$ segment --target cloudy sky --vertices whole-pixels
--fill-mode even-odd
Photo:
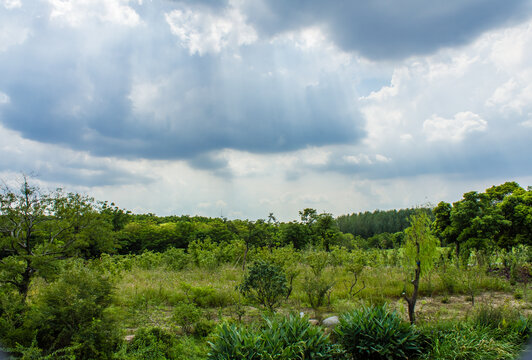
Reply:
[[[35,174],[41,186],[82,192],[137,212],[254,218],[265,218],[271,211],[284,221],[297,218],[299,209],[310,207],[336,215],[367,210],[401,208],[460,199],[462,193],[509,181],[532,186],[532,2],[528,0],[450,0],[439,2],[420,0],[225,0],[0,0],[0,178],[9,181],[22,172]]]

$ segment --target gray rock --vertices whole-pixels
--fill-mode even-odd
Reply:
[[[316,319],[309,319],[309,323],[312,325],[318,325],[319,323],[320,322]]]
[[[339,320],[338,316],[332,316],[327,318],[322,321],[322,325],[326,327],[332,328],[336,326],[339,322]]]

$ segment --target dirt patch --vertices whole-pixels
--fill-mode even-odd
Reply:
[[[426,297],[418,299],[416,310],[417,318],[421,321],[433,322],[434,321],[460,319],[466,318],[473,310],[479,306],[486,305],[497,307],[507,307],[511,309],[515,309],[525,316],[532,316],[532,301],[521,299],[517,300],[511,294],[500,292],[488,292],[475,296],[475,306],[473,307],[470,297],[465,295],[447,296],[442,296]]]

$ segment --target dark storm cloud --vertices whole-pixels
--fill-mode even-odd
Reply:
[[[432,53],[442,47],[448,47],[466,44],[485,31],[506,24],[524,19],[530,15],[531,8],[529,0],[457,0],[443,1],[409,0],[396,1],[390,0],[334,0],[330,1],[314,0],[256,0],[246,2],[246,12],[251,22],[265,34],[273,35],[288,30],[296,29],[303,26],[322,25],[327,29],[332,39],[344,50],[356,52],[373,59],[390,59],[403,58],[413,55]]]
[[[18,131],[27,139],[56,144],[102,156],[137,157],[156,159],[193,159],[202,154],[226,148],[262,153],[272,153],[299,149],[307,146],[355,142],[363,136],[363,119],[352,105],[353,93],[343,92],[346,80],[325,77],[316,84],[309,85],[297,80],[294,74],[283,75],[275,73],[276,56],[268,42],[253,44],[237,61],[229,54],[190,55],[187,50],[179,45],[164,19],[164,11],[142,10],[144,25],[131,28],[103,23],[77,27],[59,26],[41,16],[33,24],[32,37],[0,54],[3,75],[0,79],[0,90],[9,96],[11,102],[0,107],[0,120],[6,127]],[[288,54],[293,64],[284,64],[290,71],[299,68],[297,54]]]

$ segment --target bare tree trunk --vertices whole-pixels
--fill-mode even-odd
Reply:
[[[406,292],[403,292],[403,297],[406,301],[408,305],[408,312],[410,323],[413,324],[415,323],[415,308],[417,300],[419,287],[420,272],[421,270],[420,265],[420,261],[417,261],[416,266],[415,272],[415,276],[412,282],[414,289],[411,297],[407,297]]]

